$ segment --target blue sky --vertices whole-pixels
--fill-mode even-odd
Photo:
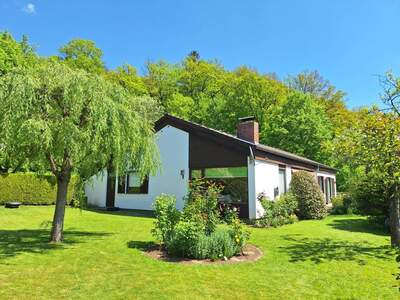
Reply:
[[[333,84],[347,93],[348,106],[355,107],[379,102],[380,88],[377,75],[391,69],[396,73],[400,66],[400,40],[398,36],[400,25],[400,1],[390,0],[315,1],[307,0],[277,1],[247,0],[151,1],[92,1],[0,0],[0,30],[9,30],[17,39],[26,33],[41,55],[56,54],[60,46],[76,37],[94,40],[104,52],[104,59],[109,69],[125,63],[130,63],[142,71],[146,61],[163,59],[172,62],[178,62],[192,50],[198,50],[203,58],[219,60],[228,70],[246,64],[264,73],[275,72],[281,79],[290,74],[295,74],[305,69],[312,70],[316,69]]]

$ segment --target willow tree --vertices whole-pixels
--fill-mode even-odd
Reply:
[[[63,228],[68,186],[72,173],[77,173],[84,179],[96,174],[111,162],[114,169],[125,170],[128,166],[135,169],[143,176],[156,170],[158,163],[157,149],[154,140],[153,123],[157,109],[156,103],[150,98],[136,98],[129,95],[124,89],[105,80],[100,77],[81,70],[73,70],[62,64],[55,62],[45,62],[35,68],[17,69],[0,78],[0,149],[9,160],[17,164],[26,161],[41,166],[42,170],[51,170],[57,180],[57,190],[56,203],[50,241],[61,242],[63,235]]]

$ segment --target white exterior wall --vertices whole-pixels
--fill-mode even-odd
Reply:
[[[264,210],[261,204],[257,198],[260,193],[264,193],[269,199],[274,200],[274,189],[279,186],[279,165],[259,160],[251,161],[249,158],[248,171],[249,199],[249,219],[259,218],[264,214]],[[287,185],[289,181],[287,177]]]
[[[118,181],[116,185],[115,206],[121,208],[130,209],[153,210],[152,206],[155,198],[163,193],[175,196],[177,201],[177,208],[182,210],[184,203],[184,198],[188,192],[189,164],[189,133],[168,125],[163,128],[156,133],[156,140],[159,150],[161,164],[160,169],[155,176],[149,176],[148,194],[121,194],[117,193]],[[102,181],[95,181],[92,187],[89,186],[85,188],[89,204],[99,206],[105,207],[106,191],[106,184],[107,178],[105,174]],[[181,175],[181,169],[184,173],[184,179]]]
[[[92,178],[84,187],[85,193],[88,199],[88,204],[98,207],[105,207],[106,203],[107,185],[107,171],[105,170],[106,171],[100,173]]]

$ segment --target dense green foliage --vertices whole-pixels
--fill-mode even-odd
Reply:
[[[302,94],[298,92],[291,92],[288,96],[287,101],[282,105],[272,110],[268,117],[268,125],[265,129],[265,139],[266,143],[302,156],[319,161],[327,161],[330,155],[324,152],[325,143],[331,140],[332,136],[332,127],[329,120],[326,116],[322,107],[312,99],[310,95]]]
[[[155,119],[156,105],[150,99],[133,98],[122,89],[98,77],[78,70],[74,71],[58,63],[50,62],[32,68],[16,70],[0,78],[0,97],[2,101],[0,108],[0,123],[3,129],[0,136],[3,142],[3,151],[16,165],[22,160],[32,160],[43,166],[44,170],[50,169],[54,172],[60,172],[63,165],[68,165],[85,178],[95,174],[108,163],[111,154],[113,155],[116,168],[123,169],[128,163],[143,174],[154,168],[156,163],[156,149],[153,139],[153,128],[152,123]]]
[[[26,36],[24,36],[21,42],[17,42],[8,32],[0,33],[0,76],[5,74],[9,72],[16,67],[27,67],[34,64],[37,58],[32,47],[29,44]]]
[[[387,242],[388,235],[370,225],[364,216],[330,216],[323,220],[300,221],[294,224],[266,230],[245,226],[251,233],[250,242],[260,248],[264,254],[259,261],[220,265],[206,265],[171,263],[155,260],[144,253],[144,249],[158,241],[149,234],[155,219],[126,211],[111,212],[82,210],[67,208],[66,215],[64,244],[60,245],[48,244],[49,228],[43,227],[51,218],[53,206],[24,206],[12,211],[0,206],[0,299],[113,299],[117,298],[136,299],[175,299],[184,293],[184,298],[241,299],[281,299],[283,294],[290,299],[398,299],[398,292],[393,274],[398,268]]]
[[[358,203],[354,198],[353,194],[347,193],[341,193],[331,199],[332,204],[332,208],[329,213],[341,215],[346,214],[353,214],[359,212],[359,208],[357,207]]]
[[[399,138],[400,134],[400,121],[399,117],[395,112],[389,113],[384,113],[376,109],[372,109],[364,114],[362,121],[351,131],[346,132],[340,139],[340,143],[337,148],[342,154],[343,159],[347,159],[356,167],[361,167],[362,172],[355,183],[351,192],[359,206],[360,212],[370,215],[382,215],[389,218],[392,236],[392,245],[400,246],[400,155],[400,142]]]
[[[11,173],[7,174],[0,174],[0,205],[10,201],[16,201],[28,205],[47,205],[55,203],[56,195],[56,180],[54,175],[40,175],[33,173]],[[73,176],[68,189],[67,202],[70,203],[75,199],[75,191],[78,179],[76,176]]]
[[[258,199],[261,203],[264,210],[264,215],[259,219],[255,220],[255,225],[259,227],[276,227],[284,225],[293,223],[297,221],[297,217],[295,214],[298,204],[296,197],[290,192],[289,192],[282,195],[273,202],[262,194],[258,195]]]
[[[202,181],[194,181],[189,192],[183,212],[178,211],[175,207],[176,201],[174,197],[165,195],[156,198],[154,206],[156,219],[152,232],[154,237],[159,240],[166,249],[169,255],[177,257],[183,257],[201,259],[216,259],[229,258],[242,252],[249,237],[236,215],[228,227],[218,227],[219,220],[218,215],[217,198],[219,189],[214,185],[207,185]]]
[[[77,39],[72,40],[64,46],[60,48],[61,57],[70,67],[78,69],[82,69],[90,73],[99,73],[105,71],[104,62],[102,61],[103,51],[97,47],[93,41],[87,40]]]
[[[304,171],[300,171],[292,174],[292,179],[290,185],[290,190],[296,198],[298,203],[298,207],[297,214],[300,219],[321,219],[325,217],[327,213],[323,194],[314,176],[308,172]]]

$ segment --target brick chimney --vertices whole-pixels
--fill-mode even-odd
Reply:
[[[244,140],[254,143],[259,143],[259,126],[258,122],[256,122],[254,117],[250,115],[250,117],[239,118],[239,122],[237,126],[237,137]]]

